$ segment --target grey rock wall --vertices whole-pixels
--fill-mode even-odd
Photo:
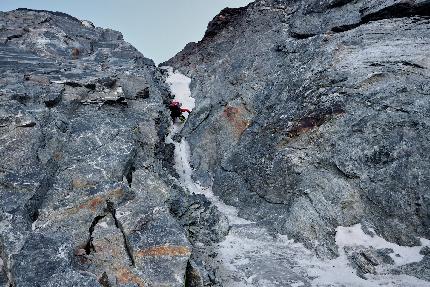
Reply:
[[[335,227],[360,223],[371,228],[388,240],[403,245],[419,245],[419,237],[430,238],[430,179],[429,164],[430,100],[429,71],[430,1],[290,1],[260,0],[244,8],[223,10],[208,26],[208,32],[200,42],[188,44],[183,51],[167,62],[192,77],[192,92],[197,101],[195,110],[184,131],[192,151],[192,162],[196,170],[196,178],[207,185],[213,180],[213,191],[227,203],[239,208],[240,216],[254,220],[276,232],[287,234],[300,241],[323,257],[332,257],[338,253],[334,240]]]
[[[20,9],[9,12],[0,12],[0,273],[0,286],[183,286],[193,248],[189,239],[193,238],[188,227],[199,217],[211,217],[211,225],[196,231],[197,235],[215,229],[221,216],[217,210],[210,207],[207,200],[189,195],[187,191],[177,188],[169,156],[169,148],[163,144],[170,123],[165,104],[170,97],[162,72],[149,60],[124,40],[120,32],[94,27],[91,23],[60,13]],[[197,215],[189,212],[190,204],[201,209]],[[206,240],[219,240],[215,235]]]
[[[192,77],[192,90],[197,105],[181,134],[190,142],[195,178],[204,185],[212,185],[213,191],[226,203],[238,208],[239,216],[254,221],[274,234],[286,234],[313,250],[322,258],[333,258],[338,252],[334,238],[337,226],[349,226],[360,223],[370,235],[374,231],[389,241],[404,245],[418,245],[420,237],[430,238],[429,100],[430,2],[426,0],[406,1],[329,0],[314,1],[259,0],[244,8],[224,10],[210,22],[204,38],[198,43],[191,43],[167,63]],[[192,195],[178,183],[173,166],[173,146],[163,143],[170,124],[165,106],[171,97],[165,84],[163,72],[123,39],[119,32],[101,28],[62,13],[21,9],[0,14],[0,286],[217,286],[217,251],[214,243],[223,239],[229,228],[226,218],[202,195]],[[377,273],[379,264],[393,264],[390,250],[357,247],[345,252],[360,276]],[[423,247],[424,260],[389,270],[428,280],[429,260]]]

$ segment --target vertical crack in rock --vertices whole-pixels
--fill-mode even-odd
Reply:
[[[127,182],[130,189],[133,181],[133,174],[136,170],[136,160],[140,151],[139,148],[140,144],[138,140],[136,140],[134,144],[133,150],[130,155],[128,161],[123,170],[122,175],[123,179],[125,178]]]
[[[44,164],[39,160],[42,166],[44,166],[45,173],[41,181],[39,186],[36,191],[26,204],[25,208],[28,218],[31,223],[35,222],[39,216],[39,210],[42,206],[46,198],[47,194],[54,184],[57,173],[58,175],[59,164],[59,160],[57,157],[61,152],[61,143],[60,148],[53,151],[50,159]],[[51,114],[48,114],[46,120],[41,124],[42,128],[41,132],[42,134],[41,144],[37,150],[43,150],[47,148],[47,142],[49,137],[54,135],[47,130],[45,130],[45,127],[49,127],[52,123]]]
[[[133,172],[135,172],[136,168],[135,169],[134,165],[131,165],[128,169],[128,171],[127,171],[125,176],[129,187],[131,188],[133,180]]]
[[[124,242],[124,247],[126,251],[132,266],[135,266],[135,260],[133,254],[132,249],[128,241],[126,233],[121,223],[118,219],[116,215],[116,211],[114,203],[108,200],[107,199],[105,213],[101,215],[96,216],[93,221],[89,229],[89,237],[85,246],[85,251],[87,255],[90,255],[93,251],[96,252],[95,245],[94,247],[93,240],[94,240],[93,233],[97,224],[104,218],[110,214],[115,223],[115,227],[119,229],[122,235]]]
[[[114,204],[114,203],[108,200],[107,203],[107,211],[111,213],[113,220],[114,218],[115,226],[121,231],[123,238],[124,242],[124,246],[126,250],[128,256],[131,262],[131,266],[135,266],[135,260],[133,254],[132,249],[128,241],[126,233],[121,223],[116,216],[116,210]]]
[[[209,110],[206,115],[205,115],[203,119],[202,119],[196,124],[191,128],[190,133],[192,133],[196,131],[202,124],[212,116],[212,111],[213,109],[212,104],[209,108]]]
[[[25,208],[27,212],[28,217],[32,224],[34,222],[39,218],[39,211],[44,201],[49,190],[53,185],[57,171],[58,167],[58,163],[54,159],[50,159],[47,164],[45,168],[46,169],[46,173],[39,187],[34,194],[29,200],[26,204]]]
[[[108,276],[106,272],[104,272],[101,277],[100,276],[99,283],[104,287],[111,287],[111,285],[110,285]]]
[[[100,215],[95,217],[89,229],[89,238],[84,248],[87,255],[91,254],[92,251],[95,251],[95,248],[93,244],[93,235],[92,237],[95,228],[99,221],[103,219],[106,215],[105,213],[104,215]]]

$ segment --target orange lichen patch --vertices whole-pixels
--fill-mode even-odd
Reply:
[[[108,192],[108,193],[101,196],[98,196],[94,198],[88,200],[79,205],[78,209],[89,209],[94,211],[95,210],[102,204],[104,204],[107,199],[117,199],[121,198],[124,194],[125,190],[121,187],[115,189]]]
[[[152,257],[165,256],[186,257],[191,255],[191,251],[189,247],[183,246],[169,246],[165,245],[163,246],[158,246],[138,251],[136,255],[138,257]]]
[[[121,268],[116,272],[116,276],[119,283],[122,284],[133,283],[140,287],[144,287],[145,285],[144,281],[139,277],[134,274],[133,274],[131,270],[127,268]]]
[[[224,116],[232,126],[237,137],[240,137],[245,130],[249,127],[250,123],[250,121],[245,118],[245,116],[244,109],[230,106],[226,106],[223,112]]]
[[[86,211],[87,209],[93,213],[100,207],[104,207],[106,203],[105,203],[107,199],[114,201],[119,199],[124,196],[125,192],[124,187],[118,187],[108,192],[96,197],[93,197],[82,202],[78,205],[73,207],[56,210],[49,213],[50,222],[56,221],[57,222],[74,215],[82,212],[82,210]]]
[[[105,200],[104,199],[100,197],[97,197],[89,201],[88,206],[91,210],[96,210],[100,205],[104,204]]]

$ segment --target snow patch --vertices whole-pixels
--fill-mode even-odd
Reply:
[[[387,241],[383,238],[376,235],[375,230],[369,229],[374,235],[372,236],[365,233],[362,229],[361,224],[357,224],[350,227],[345,227],[339,226],[336,230],[336,242],[340,249],[346,246],[357,246],[372,247],[376,249],[380,249],[389,248],[395,250],[390,255],[395,262],[395,264],[399,266],[415,262],[418,262],[422,260],[424,256],[419,253],[423,246],[430,246],[430,240],[422,238],[421,241],[422,246],[415,246],[411,247],[398,245]]]
[[[91,28],[95,28],[94,24],[90,21],[86,20],[82,20],[84,21],[81,21],[81,23],[84,27]]]
[[[120,95],[124,94],[123,89],[122,87],[117,87],[115,91],[114,92],[115,95]]]
[[[191,82],[191,79],[177,71],[173,71],[173,67],[164,67],[164,69],[168,71],[168,76],[166,82],[169,86],[172,93],[175,97],[174,100],[182,103],[184,108],[188,108],[190,110],[194,109],[195,105],[195,99],[191,96],[191,92],[189,86]]]
[[[34,221],[31,226],[32,231],[35,231],[36,230],[37,222],[38,221]]]
[[[52,83],[59,84],[64,84],[68,81],[64,80],[51,80]]]
[[[335,285],[356,287],[367,286],[371,287],[376,286],[414,286],[418,287],[425,286],[429,283],[411,276],[403,275],[381,274],[375,275],[367,274],[367,280],[357,276],[356,272],[350,263],[344,250],[345,247],[361,246],[366,247],[371,247],[378,249],[390,248],[394,250],[394,253],[390,254],[397,266],[419,261],[424,257],[418,253],[423,246],[408,247],[395,244],[387,241],[381,237],[376,235],[371,236],[363,232],[361,224],[357,224],[349,227],[345,227],[339,226],[336,230],[336,243],[339,248],[339,257],[332,260],[318,260],[307,262],[302,262],[303,266],[311,265],[308,271],[308,276],[316,277],[312,282],[314,286],[330,286]],[[429,246],[430,241],[425,239],[421,239],[422,245]]]

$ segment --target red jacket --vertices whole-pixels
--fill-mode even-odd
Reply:
[[[172,109],[176,109],[179,108],[181,104],[180,103],[176,101],[172,101],[169,106],[171,110]],[[181,113],[184,112],[191,113],[191,111],[190,110],[185,108],[183,110],[182,108],[180,109]]]

